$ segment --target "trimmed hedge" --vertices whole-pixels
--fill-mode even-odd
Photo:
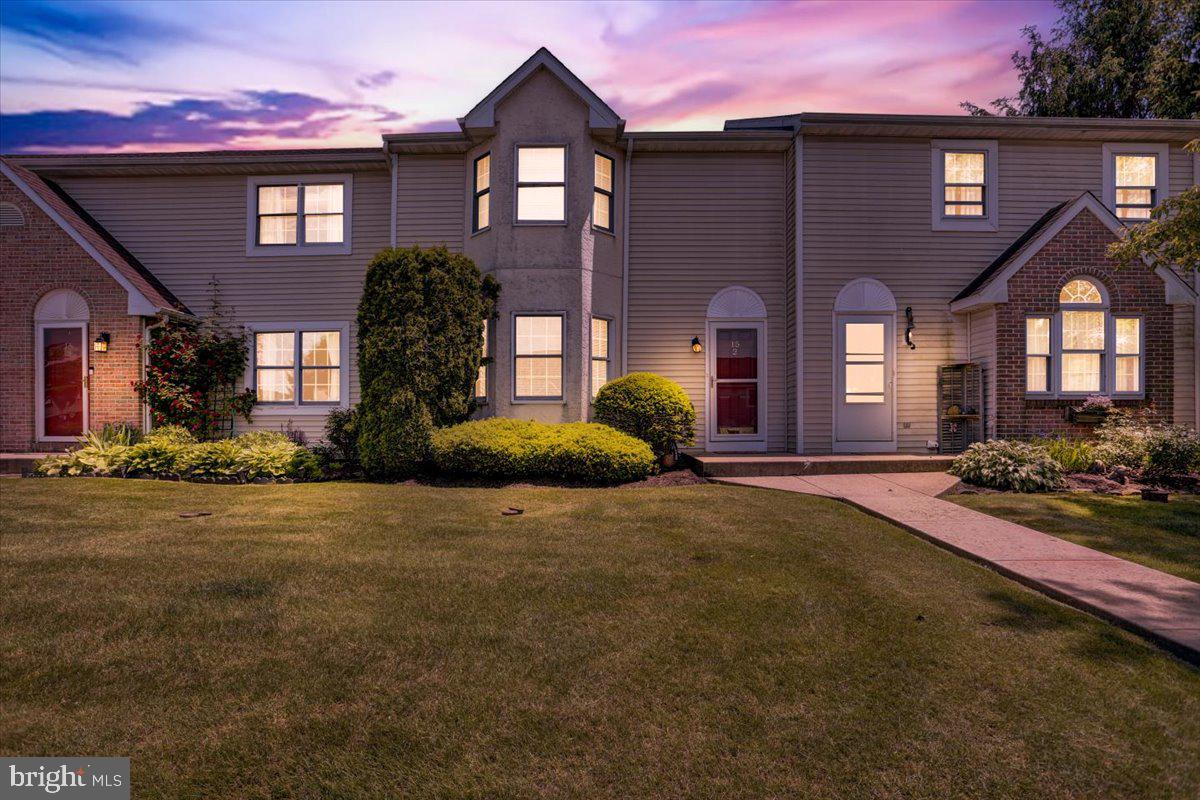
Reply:
[[[594,416],[596,421],[636,437],[649,444],[657,456],[669,453],[673,444],[689,445],[694,442],[695,409],[689,397],[680,385],[664,377],[648,372],[634,372],[606,384],[600,389],[594,402]]]
[[[567,423],[551,424],[522,420],[493,418],[469,422],[435,431],[432,441],[432,458],[438,469],[446,474],[501,479],[552,478],[597,483],[619,483],[641,479],[657,471],[656,458],[646,443],[610,427],[593,423]]]

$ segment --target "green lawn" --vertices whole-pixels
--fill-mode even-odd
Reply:
[[[1195,797],[1200,789],[1200,672],[1112,626],[1052,602],[884,523],[826,499],[718,485],[628,489],[457,489],[337,483],[283,486],[219,486],[137,481],[0,480],[0,751],[6,754],[131,755],[135,797],[554,798],[866,798]],[[186,511],[212,511],[212,516],[181,520]],[[526,509],[519,517],[500,514],[510,504]]]
[[[973,509],[1009,520],[1064,539],[1200,583],[1200,499],[1173,495],[1167,504],[1149,503],[1135,496],[1111,496],[1077,492],[1064,494],[988,494],[951,496],[946,498]]]

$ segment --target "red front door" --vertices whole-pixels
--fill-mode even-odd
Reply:
[[[48,327],[42,329],[43,403],[44,435],[48,437],[69,437],[83,435],[85,426],[84,381],[84,331],[82,327]]]

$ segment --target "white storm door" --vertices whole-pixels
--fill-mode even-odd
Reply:
[[[839,315],[836,325],[835,402],[836,428],[835,442],[843,452],[854,449],[854,445],[863,444],[865,449],[878,451],[894,443],[894,315],[863,315]]]

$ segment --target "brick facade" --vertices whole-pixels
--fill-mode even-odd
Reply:
[[[88,392],[89,425],[93,430],[113,421],[141,425],[142,408],[130,384],[140,376],[139,338],[143,322],[141,317],[127,315],[127,292],[58,225],[6,177],[0,175],[0,201],[15,204],[24,216],[24,225],[0,227],[0,360],[6,367],[0,374],[0,451],[39,451],[61,449],[63,444],[37,441],[35,403],[35,344],[34,309],[40,299],[51,290],[65,288],[79,293],[88,303],[90,317],[86,342],[89,367],[93,368]],[[90,353],[91,341],[102,332],[109,332],[112,342],[107,353]]]
[[[1095,427],[1066,422],[1066,409],[1080,400],[1032,399],[1025,398],[1025,317],[1032,314],[1055,314],[1058,310],[1059,291],[1070,279],[1083,274],[1101,281],[1109,293],[1111,312],[1144,315],[1145,400],[1117,400],[1118,407],[1152,406],[1169,421],[1173,406],[1173,309],[1167,304],[1164,282],[1150,269],[1142,266],[1118,269],[1106,255],[1106,247],[1116,239],[1112,232],[1089,211],[1083,210],[1008,281],[1008,302],[997,305],[996,332],[996,436],[1000,438],[1047,434],[1089,436]]]

